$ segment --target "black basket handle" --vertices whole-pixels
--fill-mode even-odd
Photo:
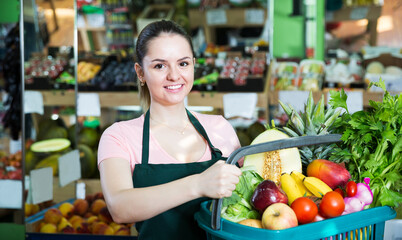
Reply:
[[[260,153],[283,149],[296,147],[300,147],[312,145],[326,144],[331,143],[340,142],[341,134],[326,134],[328,135],[312,136],[306,136],[296,137],[280,140],[263,143],[242,147],[238,149],[231,153],[226,162],[227,163],[232,165],[236,164],[238,160],[245,156]],[[221,226],[221,215],[222,199],[214,199],[212,203],[211,227],[215,230],[220,230]]]

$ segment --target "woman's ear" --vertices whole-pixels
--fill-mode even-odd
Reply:
[[[195,56],[193,59],[193,64],[195,67],[196,60]]]
[[[142,67],[137,63],[135,63],[135,69],[137,76],[140,80],[142,79],[144,74],[143,71]]]

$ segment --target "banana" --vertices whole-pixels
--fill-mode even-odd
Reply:
[[[303,196],[295,180],[287,173],[283,173],[280,178],[281,186],[282,189],[286,194],[288,198],[288,205],[291,205],[294,200],[298,198]]]
[[[313,195],[306,187],[303,183],[303,180],[306,176],[301,173],[296,171],[292,171],[290,175],[295,180],[297,185],[298,185],[300,191],[303,196],[311,196]]]
[[[318,197],[322,198],[326,193],[332,191],[332,190],[328,185],[318,178],[314,177],[305,177],[303,181],[303,183],[306,187],[309,190],[317,197]]]

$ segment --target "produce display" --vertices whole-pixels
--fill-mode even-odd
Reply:
[[[258,76],[262,76],[265,70],[266,63],[264,58],[256,57],[251,59],[247,58],[230,58],[226,59],[225,64],[220,74],[220,78],[229,78],[233,79],[235,85],[245,85],[249,76],[249,75]]]
[[[23,152],[19,151],[15,153],[8,155],[6,153],[2,152],[0,154],[1,154],[0,161],[0,180],[2,179],[21,180],[22,178],[22,153]]]
[[[375,82],[380,78],[384,80],[386,89],[391,92],[400,92],[402,89],[401,78],[402,80],[402,68],[396,65],[399,63],[393,63],[393,65],[385,65],[378,61],[372,61],[367,64],[365,77],[364,75],[365,82]],[[369,91],[384,91],[379,87],[374,86],[374,87],[369,88]]]
[[[305,59],[300,62],[299,73],[298,89],[300,90],[311,91],[317,91],[321,89],[324,80],[325,72],[325,63],[322,61],[317,60]]]
[[[93,78],[99,72],[101,68],[101,65],[92,63],[91,62],[81,61],[78,63],[77,70],[77,82],[80,83],[87,82]]]
[[[274,90],[296,90],[297,88],[297,82],[298,64],[294,62],[278,62],[274,64],[274,69],[271,84],[271,89]]]
[[[136,79],[136,75],[134,67],[134,62],[130,61],[124,61],[120,62],[115,60],[110,60],[112,61],[105,60],[103,68],[95,65],[96,70],[93,70],[91,76],[85,82],[81,82],[79,86],[80,90],[96,90],[102,91],[113,90],[117,89],[120,87],[128,87],[124,89],[128,91],[130,87],[136,88],[137,84]],[[86,87],[90,87],[89,89]]]
[[[28,85],[33,82],[35,77],[49,77],[50,79],[54,79],[62,73],[67,66],[68,62],[68,57],[61,55],[55,58],[50,55],[46,57],[40,55],[32,57],[24,66],[25,68],[25,80]]]
[[[96,155],[97,145],[100,135],[100,133],[96,129],[85,127],[80,127],[77,135],[75,132],[75,124],[67,127],[61,119],[55,120],[44,118],[39,123],[37,136],[35,140],[31,139],[29,141],[30,143],[25,152],[25,170],[27,175],[33,169],[37,169],[47,167],[52,167],[54,176],[58,176],[58,158],[64,154],[72,150],[74,145],[79,150],[81,167],[81,178],[91,178],[96,177],[97,173]]]
[[[131,224],[119,224],[114,222],[107,207],[102,193],[100,192],[92,195],[87,195],[85,199],[77,199],[60,203],[57,207],[53,206],[44,210],[41,220],[37,223],[35,223],[37,227],[36,232],[45,233],[54,233],[71,234],[75,233],[86,234],[109,235],[131,236]]]
[[[311,92],[307,100],[304,113],[297,113],[292,106],[280,103],[289,118],[285,127],[279,128],[268,128],[254,139],[251,144],[268,142],[275,138],[282,139],[307,135],[320,135],[332,133],[342,133],[341,142],[324,146],[318,145],[295,149],[297,153],[282,154],[270,152],[246,156],[242,168],[243,174],[232,196],[222,200],[221,217],[229,221],[257,228],[280,230],[314,222],[329,219],[379,206],[386,206],[397,207],[402,201],[400,190],[402,163],[401,165],[402,137],[401,132],[402,114],[400,106],[402,99],[401,95],[391,96],[384,87],[384,82],[380,81],[372,84],[383,88],[385,94],[382,102],[371,102],[372,109],[367,111],[360,111],[352,115],[348,112],[346,102],[347,97],[343,90],[339,91],[332,91],[328,109],[324,107],[323,96],[316,105],[313,100]],[[266,173],[273,170],[278,173],[272,174]],[[343,113],[338,107],[345,109]]]

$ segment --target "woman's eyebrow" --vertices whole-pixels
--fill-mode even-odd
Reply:
[[[178,61],[182,61],[186,59],[191,59],[191,58],[187,56],[185,57],[184,57],[180,59],[178,59]]]
[[[162,59],[154,59],[150,62],[166,62],[166,60]],[[186,59],[191,59],[191,58],[187,56],[182,58],[181,58],[176,61],[182,61]]]
[[[150,62],[166,62],[166,60],[162,59],[154,59]]]

